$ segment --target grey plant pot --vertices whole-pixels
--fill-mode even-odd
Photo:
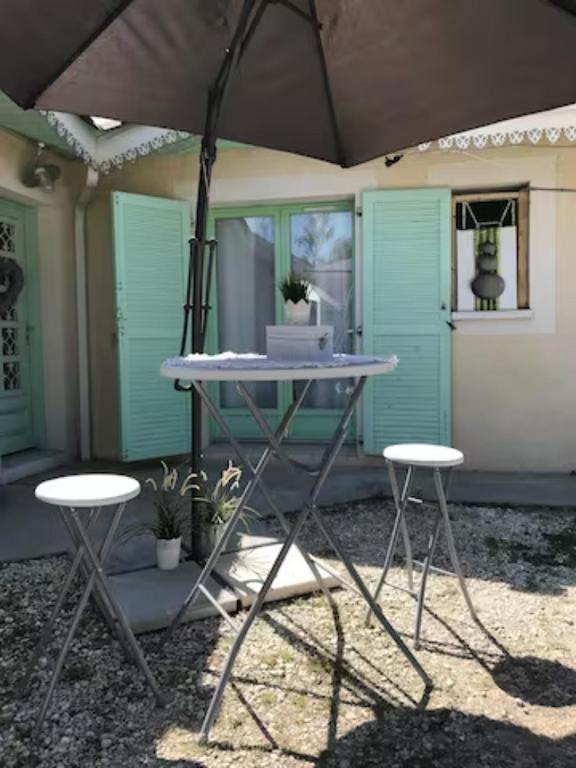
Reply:
[[[157,565],[160,570],[172,570],[178,567],[180,560],[182,536],[171,540],[161,539],[157,539],[156,543]]]
[[[210,520],[211,516],[210,512],[210,508],[206,503],[200,502],[198,505],[198,527],[194,530],[194,534],[195,541],[194,550],[198,557],[203,561],[207,560],[211,553],[222,537],[225,525],[214,525]]]
[[[303,299],[296,303],[291,300],[285,301],[285,320],[288,325],[309,325],[311,313],[311,304]]]
[[[225,525],[214,525],[209,522],[203,521],[199,529],[195,534],[198,538],[197,543],[198,548],[197,550],[199,555],[203,561],[207,560],[214,549],[221,539],[224,531]]]

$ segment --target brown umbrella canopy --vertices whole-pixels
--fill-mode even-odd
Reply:
[[[348,167],[391,151],[483,124],[576,101],[576,4],[575,0],[271,0],[262,4],[258,22],[240,59],[223,104],[218,136],[319,158]],[[0,0],[0,88],[20,105],[117,118],[129,122],[170,127],[198,134],[204,133],[208,92],[216,77],[237,24],[242,0],[49,0]]]

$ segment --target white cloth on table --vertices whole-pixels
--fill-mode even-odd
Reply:
[[[263,355],[251,353],[236,353],[228,351],[216,355],[200,354],[191,354],[185,357],[172,358],[165,361],[164,366],[185,368],[189,366],[204,369],[245,370],[251,368],[258,370],[300,369],[337,368],[382,362],[386,361],[395,367],[398,363],[398,358],[394,356],[386,358],[362,355],[335,354],[331,360],[315,361],[288,361],[271,359]]]

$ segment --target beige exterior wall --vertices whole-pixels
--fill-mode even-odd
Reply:
[[[33,143],[0,131],[0,198],[12,200],[32,207],[37,211],[38,229],[38,255],[41,307],[41,332],[43,345],[43,382],[47,448],[64,452],[71,456],[76,454],[78,438],[76,325],[75,319],[74,206],[83,171],[79,164],[67,162],[57,156],[50,159],[59,164],[64,172],[51,195],[24,187],[19,180],[23,169],[34,157],[36,149]]]
[[[468,468],[498,470],[568,471],[576,468],[576,256],[576,195],[534,191],[531,196],[530,243],[531,316],[511,319],[472,319],[456,321],[457,330],[453,335],[453,443],[465,451]],[[431,152],[410,154],[389,170],[382,159],[354,169],[342,170],[320,162],[269,151],[244,149],[221,151],[214,175],[212,205],[218,205],[324,199],[356,198],[359,204],[362,190],[399,187],[447,186],[456,190],[501,187],[526,183],[541,187],[576,187],[576,147],[515,147],[457,153]],[[99,195],[116,190],[193,200],[195,194],[196,157],[192,155],[155,155],[104,178]],[[104,205],[91,208],[91,228],[102,230]],[[357,254],[361,260],[361,240],[359,236]]]

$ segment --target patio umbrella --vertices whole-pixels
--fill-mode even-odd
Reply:
[[[39,108],[115,118],[127,122],[169,127],[203,135],[190,279],[181,353],[187,348],[188,318],[192,311],[192,351],[203,350],[210,268],[203,269],[209,189],[217,136],[351,166],[398,149],[483,124],[576,101],[576,0],[199,0],[51,0],[49,7],[34,0],[0,0],[0,88],[24,108]],[[198,466],[201,444],[199,402],[193,408],[193,466]]]

